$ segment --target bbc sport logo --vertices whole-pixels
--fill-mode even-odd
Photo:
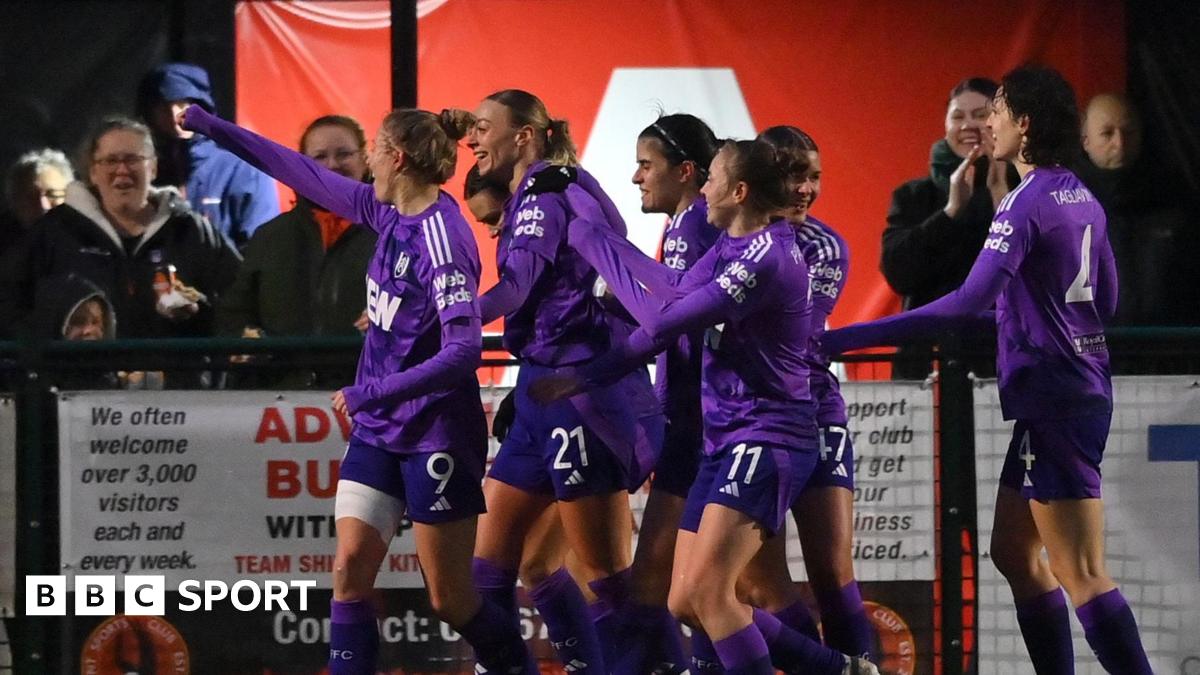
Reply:
[[[290,601],[295,602],[296,610],[308,610],[308,590],[316,586],[316,580],[237,580],[231,585],[219,580],[204,580],[186,579],[172,590],[180,595],[176,609],[183,612],[211,611],[215,603],[227,600],[236,609],[243,612],[280,610],[291,611]],[[74,580],[74,616],[113,616],[119,613],[132,616],[162,616],[166,614],[167,586],[165,577],[160,575],[127,575],[123,577],[122,591],[123,611],[117,612],[117,577],[112,575],[75,575]],[[25,578],[25,612],[27,616],[64,616],[68,614],[67,577],[62,575],[30,575]]]

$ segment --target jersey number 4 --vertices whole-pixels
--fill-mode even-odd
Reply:
[[[1066,292],[1065,302],[1069,303],[1080,302],[1092,302],[1094,298],[1093,286],[1089,284],[1090,264],[1090,253],[1092,234],[1092,224],[1088,224],[1085,228],[1081,245],[1081,266],[1074,280]]]

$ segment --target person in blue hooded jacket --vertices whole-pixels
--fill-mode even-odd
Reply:
[[[272,179],[207,138],[181,128],[175,122],[175,114],[194,102],[210,112],[216,112],[208,73],[199,66],[187,63],[166,63],[150,71],[139,86],[138,113],[152,129],[159,159],[159,174],[154,184],[158,186],[172,185],[181,189],[193,208],[239,247],[243,247],[257,228],[280,213],[278,194]]]

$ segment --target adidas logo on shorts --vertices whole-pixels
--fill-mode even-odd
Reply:
[[[739,490],[736,481],[733,481],[719,489],[719,493],[729,495],[735,497],[740,497]]]
[[[439,512],[452,510],[452,508],[446,497],[442,496],[430,507],[430,511]]]
[[[574,672],[579,672],[587,668],[588,664],[578,659],[573,659],[568,663],[564,665],[564,671],[569,673]]]
[[[848,477],[848,473],[843,463],[839,463],[831,473],[838,476],[844,477]]]
[[[566,486],[572,486],[579,485],[585,482],[584,477],[580,474],[578,470],[572,470],[571,474],[568,477],[565,482]]]

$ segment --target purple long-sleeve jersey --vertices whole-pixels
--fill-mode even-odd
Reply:
[[[481,265],[474,236],[453,197],[442,191],[434,204],[417,215],[402,215],[391,205],[376,200],[373,187],[327,170],[305,156],[191,106],[184,125],[207,136],[312,201],[349,220],[368,225],[378,233],[376,251],[367,268],[367,310],[370,323],[358,366],[355,385],[343,390],[354,421],[352,434],[360,441],[401,454],[435,451],[474,452],[484,421],[475,371],[482,345],[477,291]]]
[[[548,165],[543,160],[529,167],[505,209],[505,233],[497,252],[497,263],[501,271],[501,282],[482,297],[484,323],[491,321],[493,313],[503,313],[505,319],[503,342],[506,349],[523,360],[546,366],[570,365],[590,360],[608,348],[610,331],[604,311],[592,292],[597,274],[586,261],[566,245],[570,210],[563,195],[552,193],[533,195],[526,194],[533,175]]]
[[[795,226],[797,242],[809,267],[813,304],[811,327],[812,336],[816,341],[825,331],[826,321],[833,311],[847,281],[849,270],[849,251],[846,241],[831,227],[810,215],[803,224]],[[831,371],[829,359],[814,348],[805,353],[810,372],[810,384],[812,395],[817,406],[817,422],[819,426],[843,426],[847,424],[846,410],[838,379]]]
[[[567,194],[579,218],[570,231],[570,244],[595,266],[618,298],[641,324],[629,339],[583,369],[583,377],[592,385],[610,381],[689,331],[706,328],[701,393],[706,455],[729,444],[744,441],[777,443],[785,447],[809,447],[815,444],[814,410],[804,354],[809,347],[812,302],[809,293],[809,273],[791,226],[783,219],[752,235],[736,238],[724,236],[673,286],[677,274],[647,257],[626,241],[612,236],[588,217],[587,196],[571,187]]]
[[[656,395],[670,422],[675,428],[694,429],[696,438],[700,437],[702,424],[700,391],[704,330],[700,329],[679,336],[673,343],[657,356],[654,387]],[[664,231],[661,240],[660,260],[668,268],[682,277],[716,242],[722,232],[707,221],[707,204],[701,196],[681,212],[673,216]]]
[[[899,315],[826,333],[821,345],[829,352],[927,337],[951,320],[978,315],[995,303],[998,340],[998,372],[1002,410],[1006,419],[1059,419],[1112,409],[1112,397],[1109,360],[1102,324],[1115,312],[1117,297],[1116,267],[1107,236],[1105,212],[1091,193],[1071,171],[1060,167],[1036,167],[999,204],[986,241],[962,287],[928,305]]]

